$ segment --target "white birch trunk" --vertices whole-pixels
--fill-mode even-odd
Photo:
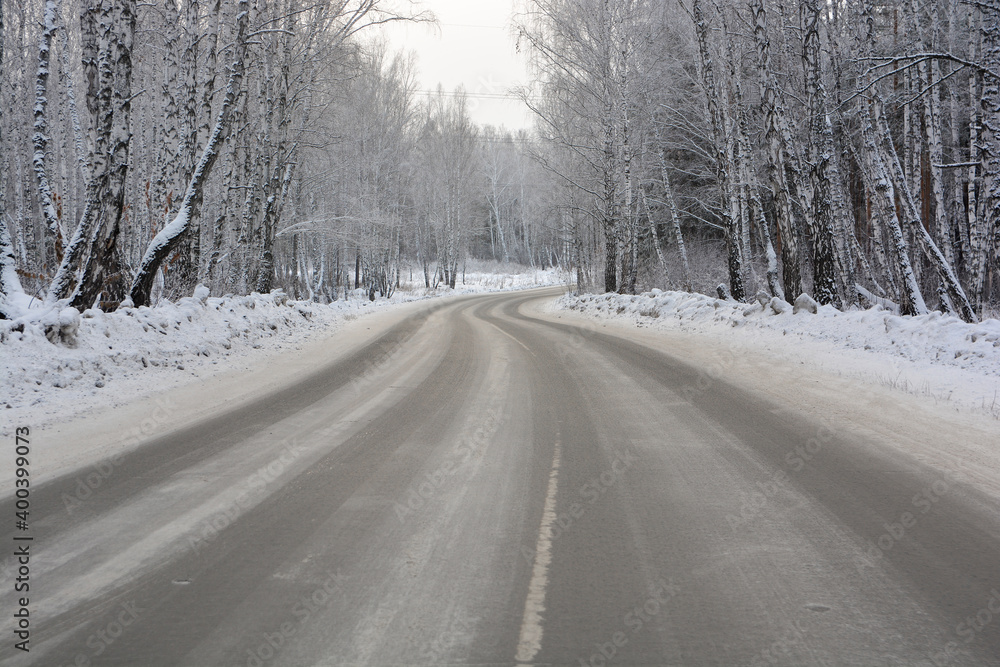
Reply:
[[[75,91],[74,77],[69,73],[65,78],[65,87],[71,123],[73,128],[74,144],[80,175],[85,177],[89,173],[90,161],[82,127]],[[69,44],[68,31],[63,27],[62,32],[62,44],[61,55],[63,72],[71,73],[69,62]]]
[[[656,155],[660,178],[664,193],[664,201],[670,216],[671,226],[681,259],[682,267],[682,284],[684,291],[692,292],[692,287],[689,260],[680,221],[680,216],[669,175],[664,144],[661,135],[659,124],[652,117],[651,124],[653,129],[655,144],[653,150]],[[646,101],[648,106],[649,101],[647,96]]]
[[[727,261],[731,296],[738,301],[745,301],[746,295],[742,276],[743,272],[743,260],[738,217],[734,217],[733,204],[733,179],[736,175],[732,171],[728,151],[729,142],[726,122],[720,104],[720,91],[715,77],[713,57],[708,42],[708,26],[702,10],[700,0],[694,0],[691,7],[700,56],[699,67],[702,81],[705,91],[712,130],[712,140],[716,173],[720,195],[720,208],[724,227],[726,231]]]
[[[753,222],[757,227],[759,235],[763,242],[766,260],[766,273],[768,288],[771,296],[785,299],[781,277],[779,271],[777,255],[774,249],[763,206],[750,170],[748,138],[744,119],[741,127],[740,138],[742,150],[747,156],[742,162],[742,170],[743,174],[741,178],[746,194],[745,199],[748,205],[747,215],[754,216]]]
[[[115,281],[111,288],[114,297],[120,294],[121,267],[118,263],[117,238],[119,234],[130,137],[128,132],[131,92],[131,50],[135,26],[134,0],[123,2],[117,7],[109,0],[105,4],[84,6],[81,12],[81,38],[83,70],[88,92],[86,102],[92,122],[89,133],[92,172],[81,217],[58,270],[45,296],[48,304],[71,296],[72,304],[85,308],[90,307],[108,279]]]
[[[211,136],[202,153],[198,164],[192,176],[179,212],[172,222],[154,237],[144,255],[130,290],[132,301],[137,306],[148,305],[154,277],[162,262],[179,242],[193,218],[197,218],[204,194],[204,185],[215,163],[231,125],[231,119],[240,89],[246,64],[247,42],[246,38],[249,20],[248,0],[240,0],[238,4],[237,26],[234,53],[224,99]]]
[[[814,272],[813,294],[820,304],[834,304],[838,303],[834,232],[833,189],[838,185],[831,180],[829,166],[834,150],[832,128],[827,109],[827,94],[822,79],[820,44],[820,28],[821,14],[818,0],[805,0],[799,5],[802,13],[803,37],[802,58],[805,71],[807,106],[809,117],[809,146],[811,209],[807,209],[806,218],[812,242],[812,260]]]
[[[668,268],[661,245],[657,229],[657,224],[654,219],[644,191],[641,188],[639,192],[641,202],[649,223],[650,231],[659,266],[663,274],[665,281],[669,286],[669,281]]]
[[[0,319],[12,319],[20,314],[13,304],[23,296],[23,291],[16,269],[16,258],[12,241],[7,225],[6,204],[3,188],[0,188]],[[7,67],[5,48],[5,26],[3,20],[3,1],[0,0],[0,69]],[[4,107],[0,104],[0,145],[2,145],[4,125]]]
[[[15,305],[17,301],[23,300],[24,294],[16,269],[16,258],[13,245],[2,206],[0,206],[0,319],[13,319],[21,314]]]
[[[944,193],[944,186],[941,165],[944,161],[944,155],[939,108],[938,88],[935,86],[924,95],[923,116],[928,152],[932,206],[932,218],[931,229],[938,240],[944,256],[950,266],[955,266],[951,231]],[[928,70],[928,85],[936,81],[939,76],[937,61],[932,61]]]
[[[47,117],[48,93],[48,82],[50,74],[52,41],[56,29],[57,13],[57,0],[46,0],[44,10],[43,30],[40,38],[38,64],[35,87],[34,122],[34,131],[32,136],[33,150],[33,165],[35,173],[41,211],[46,226],[52,238],[56,263],[60,263],[63,256],[64,234],[54,202],[47,169],[48,144],[50,140]]]
[[[891,256],[891,268],[899,277],[898,289],[901,313],[905,315],[917,315],[926,313],[927,309],[913,271],[899,218],[895,208],[896,192],[894,183],[882,153],[882,148],[876,138],[876,129],[867,115],[862,121],[865,156],[863,163],[866,168],[866,179],[872,192],[876,213],[875,226],[881,221],[889,236],[887,249]],[[880,102],[876,99],[873,103],[875,117],[881,116]]]
[[[982,312],[986,302],[990,260],[996,256],[996,234],[1000,212],[1000,82],[994,77],[983,77],[980,107],[981,130],[978,139],[978,148],[982,188],[979,194],[981,211],[974,223],[970,224],[971,282],[972,299],[977,312]],[[1000,68],[1000,4],[994,1],[982,7],[980,29],[982,41],[981,60],[985,66],[995,72]]]
[[[231,194],[238,183],[237,179],[239,171],[236,167],[235,148],[231,144],[231,136],[227,136],[226,145],[226,163],[224,182],[224,193],[220,204],[220,208],[212,229],[212,244],[208,262],[206,279],[209,286],[214,286],[218,281],[223,245],[226,237],[227,223],[229,217]],[[235,112],[233,123],[237,122]]]
[[[902,211],[915,237],[917,243],[934,268],[947,293],[962,319],[968,322],[977,322],[977,316],[957,277],[923,224],[917,203],[907,185],[884,115],[879,116],[879,131],[890,177],[895,179]]]
[[[785,133],[782,129],[787,123],[785,109],[780,97],[780,92],[770,62],[770,44],[767,29],[767,14],[763,0],[751,0],[750,9],[754,22],[754,39],[757,50],[760,96],[764,106],[766,127],[765,136],[768,146],[768,170],[770,185],[775,204],[781,250],[783,278],[782,282],[784,294],[798,295],[802,292],[794,217],[786,179],[786,155],[789,147],[785,144]]]

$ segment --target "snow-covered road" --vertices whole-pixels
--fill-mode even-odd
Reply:
[[[469,297],[413,304],[350,322],[331,339],[312,341],[248,373],[226,373],[85,419],[35,431],[32,447],[67,450],[66,442],[79,443],[79,457],[53,457],[51,472],[35,465],[31,654],[0,646],[0,660],[14,664],[198,664],[227,665],[384,664],[984,664],[1000,653],[1000,424],[995,418],[779,354],[746,338],[644,328],[551,308],[557,291]],[[6,560],[0,607],[12,604],[10,559]],[[117,439],[140,425],[133,440]],[[0,503],[12,515],[12,497]]]
[[[560,284],[564,277],[558,270],[537,270],[514,266],[509,273],[468,273],[456,289],[426,289],[410,281],[388,298],[370,302],[363,290],[350,291],[349,297],[327,304],[291,300],[281,292],[262,295],[211,297],[203,287],[193,296],[147,308],[122,308],[108,314],[94,308],[81,314],[73,310],[47,307],[35,300],[21,309],[21,317],[0,321],[0,435],[7,435],[14,424],[47,429],[53,436],[36,455],[37,482],[125,451],[195,411],[207,413],[217,408],[214,400],[191,399],[230,377],[241,378],[213,392],[211,399],[221,394],[231,403],[246,389],[242,374],[266,368],[264,389],[286,375],[287,352],[348,347],[353,333],[342,337],[339,331],[350,322],[401,308],[400,314],[409,312],[407,304],[462,295]],[[0,495],[13,489],[13,476],[0,477]],[[161,396],[171,391],[171,402],[139,400]],[[112,420],[110,428],[101,419],[106,415]],[[172,407],[177,401],[185,407],[177,411]]]

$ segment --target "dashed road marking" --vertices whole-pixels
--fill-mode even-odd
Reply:
[[[558,477],[561,460],[561,445],[559,436],[557,435],[540,528],[536,544],[533,568],[523,614],[516,656],[516,661],[521,664],[530,663],[541,649],[543,630],[542,624],[549,567],[551,563],[552,527],[556,520],[556,498],[558,487]]]

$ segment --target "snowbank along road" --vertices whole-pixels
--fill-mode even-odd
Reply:
[[[912,397],[758,359],[739,349],[705,349],[692,340],[599,326],[571,314],[553,315],[541,307],[558,293],[552,291],[478,296],[419,306],[406,315],[364,324],[368,339],[296,362],[312,366],[293,380],[189,420],[167,396],[172,425],[126,454],[41,482],[32,490],[31,653],[14,649],[14,619],[5,612],[0,660],[5,664],[89,665],[537,664],[606,665],[996,664],[1000,657],[1000,497],[997,487],[997,422],[932,411]],[[10,557],[3,561],[2,609],[16,608]],[[0,503],[5,518],[16,512],[11,495]],[[202,408],[224,397],[205,395]],[[268,382],[249,374],[243,384]]]

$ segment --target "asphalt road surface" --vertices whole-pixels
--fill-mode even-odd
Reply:
[[[946,474],[900,447],[873,440],[844,422],[790,408],[726,380],[726,350],[714,370],[606,329],[540,315],[529,307],[551,291],[463,298],[431,306],[387,328],[358,350],[254,401],[154,438],[120,459],[49,482],[33,490],[31,652],[15,651],[11,617],[16,605],[9,569],[0,596],[4,617],[3,663],[44,665],[391,665],[395,664],[726,665],[1000,665],[1000,502],[958,474]],[[4,518],[14,515],[13,498],[0,503]]]

